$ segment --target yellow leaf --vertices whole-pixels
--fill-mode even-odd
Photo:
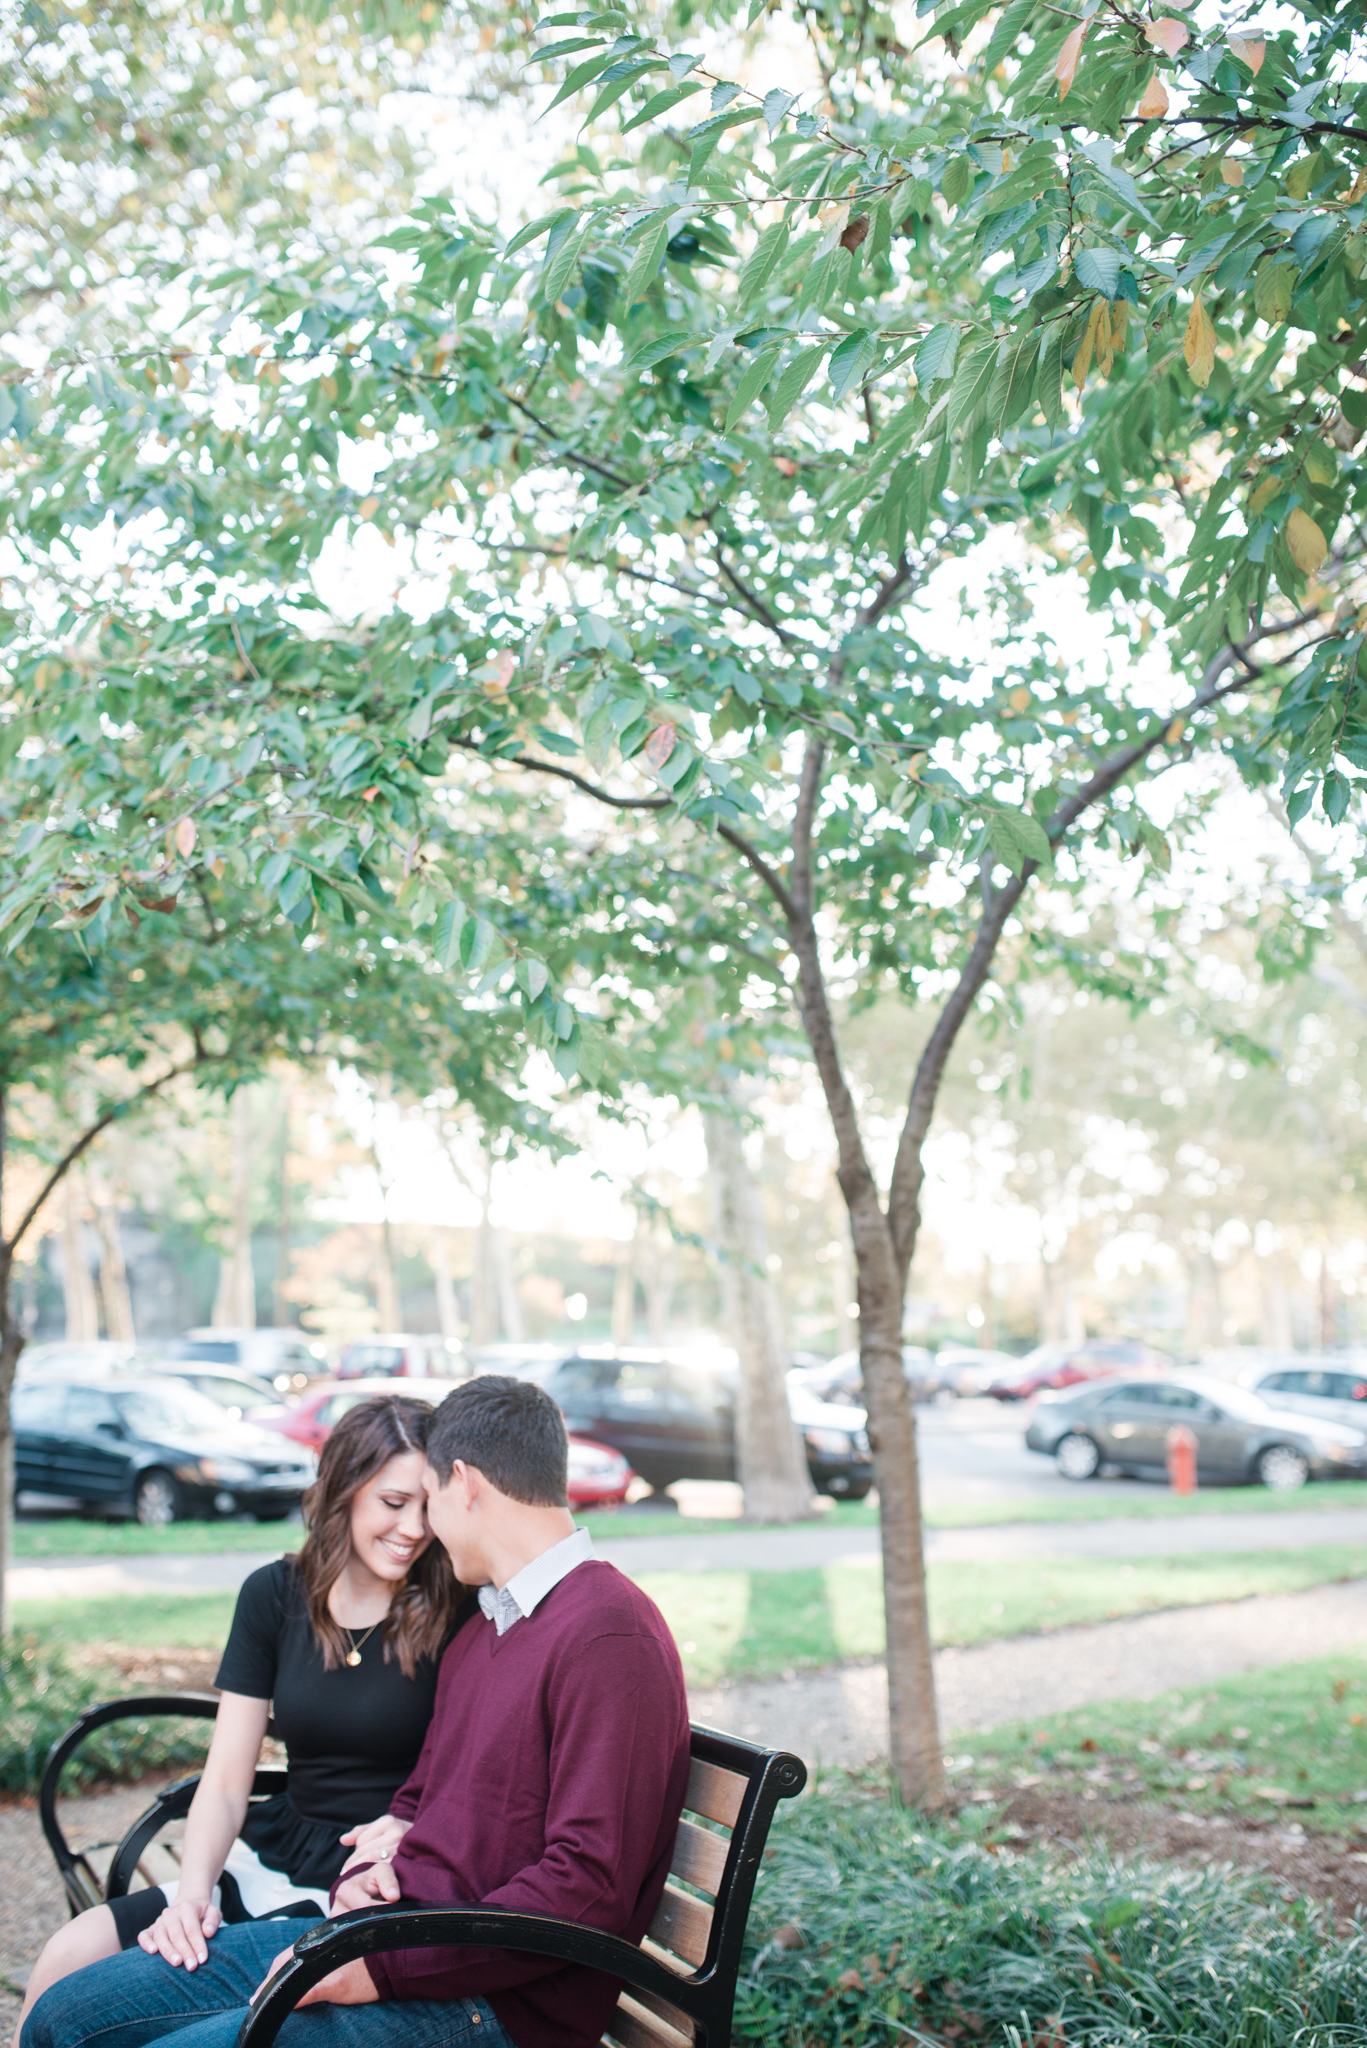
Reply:
[[[1228,185],[1234,187],[1241,187],[1244,181],[1244,168],[1241,162],[1234,159],[1226,158],[1221,161],[1220,172],[1223,181]]]
[[[1124,299],[1117,299],[1112,308],[1110,347],[1113,352],[1123,351],[1126,342],[1129,302]]]
[[[1167,744],[1174,745],[1179,741],[1184,731],[1186,722],[1185,717],[1177,717],[1172,722],[1165,732],[1165,740]]]
[[[370,520],[378,508],[380,501],[379,496],[369,496],[360,502],[357,508],[358,517],[365,521]]]
[[[1321,153],[1317,151],[1305,158],[1300,159],[1290,167],[1285,178],[1285,188],[1289,197],[1298,201],[1307,198],[1319,171]]]
[[[1337,470],[1336,458],[1331,448],[1321,441],[1314,441],[1307,450],[1304,459],[1305,472],[1314,483],[1326,486],[1333,483]]]
[[[1029,708],[1032,701],[1031,692],[1027,687],[1021,686],[1011,692],[1008,699],[1009,707],[1018,712],[1022,712]]]
[[[188,858],[193,851],[197,838],[197,828],[192,818],[182,816],[175,828],[175,844],[182,857]]]
[[[1140,119],[1155,119],[1164,117],[1169,111],[1169,99],[1162,81],[1156,73],[1150,79],[1137,110]]]
[[[338,388],[336,377],[326,374],[320,381],[323,393],[329,400],[336,399]]]
[[[1076,76],[1083,38],[1089,23],[1084,21],[1064,39],[1056,64],[1056,74],[1059,84],[1059,99],[1065,98]]]
[[[1080,393],[1084,385],[1097,341],[1100,325],[1108,310],[1105,299],[1099,297],[1093,305],[1086,329],[1074,359],[1072,372],[1075,389]]]
[[[1190,39],[1190,33],[1184,24],[1174,18],[1166,17],[1144,25],[1144,33],[1151,45],[1161,50],[1171,58],[1175,58]]]
[[[1266,54],[1266,42],[1262,39],[1253,39],[1231,35],[1228,39],[1228,48],[1232,56],[1246,66],[1255,76],[1259,73]]]
[[[1286,538],[1289,552],[1296,567],[1304,573],[1314,575],[1327,555],[1328,545],[1320,526],[1303,510],[1297,507],[1289,517],[1286,529]]]
[[[177,387],[182,390],[188,388],[190,381],[190,372],[187,360],[183,357],[175,360],[173,367],[173,379]]]
[[[1261,513],[1282,490],[1282,479],[1274,474],[1263,478],[1254,491],[1250,500],[1250,511],[1256,515]]]
[[[1184,358],[1194,382],[1203,389],[1208,383],[1214,367],[1216,332],[1198,293],[1194,301],[1184,335]]]
[[[216,879],[221,880],[226,872],[226,862],[221,858],[215,858],[209,864],[210,869]]]

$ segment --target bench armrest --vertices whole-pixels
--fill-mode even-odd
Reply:
[[[376,1953],[442,1947],[490,1947],[537,1954],[595,1969],[689,2009],[688,1991],[706,1981],[698,1976],[681,1978],[638,1947],[600,1930],[551,1917],[486,1906],[417,1906],[402,1902],[357,1910],[310,1929],[294,1945],[292,1958],[257,1990],[240,2030],[235,2048],[270,2048],[286,2018],[306,1991],[341,1965]]]

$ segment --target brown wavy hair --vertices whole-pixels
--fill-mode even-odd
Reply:
[[[423,1454],[433,1410],[424,1402],[396,1395],[382,1395],[357,1404],[337,1422],[320,1453],[317,1479],[303,1499],[302,1512],[309,1534],[295,1558],[313,1631],[322,1649],[325,1669],[337,1669],[351,1648],[345,1632],[328,1611],[328,1596],[351,1555],[351,1510],[356,1495],[393,1457],[416,1451]],[[441,1653],[467,1591],[455,1578],[445,1547],[434,1538],[413,1564],[393,1596],[383,1633],[385,1661],[394,1653],[406,1678],[413,1679],[419,1659]]]

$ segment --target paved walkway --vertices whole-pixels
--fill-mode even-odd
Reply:
[[[1190,1608],[937,1653],[935,1663],[942,1726],[949,1738],[1106,1699],[1142,1699],[1242,1672],[1339,1652],[1367,1652],[1367,1590],[1358,1583],[1329,1585],[1296,1594]],[[811,1763],[851,1765],[874,1759],[886,1751],[887,1685],[882,1663],[840,1667],[787,1680],[737,1683],[691,1694],[692,1715],[719,1728],[793,1750]]]
[[[1120,1519],[1091,1522],[1004,1524],[989,1527],[926,1531],[927,1556],[935,1562],[988,1563],[1021,1558],[1123,1558],[1290,1550],[1312,1545],[1362,1545],[1367,1559],[1367,1509],[1308,1509],[1275,1514],[1252,1513],[1156,1520]],[[631,1576],[660,1571],[696,1572],[713,1569],[790,1570],[814,1568],[846,1558],[878,1555],[881,1540],[877,1528],[798,1527],[784,1531],[739,1531],[698,1536],[646,1535],[598,1540],[595,1550]],[[278,1550],[250,1552],[29,1560],[11,1567],[7,1583],[11,1599],[91,1598],[128,1593],[230,1591]]]

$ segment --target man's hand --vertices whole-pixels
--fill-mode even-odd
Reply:
[[[208,1899],[193,1899],[187,1896],[178,1898],[166,1907],[156,1921],[137,1935],[139,1945],[148,1954],[160,1954],[171,1964],[192,1971],[207,1960],[207,1940],[217,1932],[222,1920],[220,1909]]]
[[[353,1852],[343,1867],[344,1872],[358,1865],[390,1859],[412,1823],[387,1814],[372,1822],[358,1826],[340,1836],[341,1845],[353,1847]]]
[[[379,1995],[364,1963],[358,1960],[341,1966],[324,1978],[297,2000],[295,2009],[318,2003],[332,2003],[344,2005],[356,2005],[378,2002]],[[286,1948],[276,1956],[266,1974],[267,1979],[294,1957],[293,1948]]]
[[[400,1882],[391,1864],[385,1861],[372,1864],[369,1868],[345,1879],[338,1887],[331,1910],[334,1916],[379,1903],[395,1902],[402,1897]]]

